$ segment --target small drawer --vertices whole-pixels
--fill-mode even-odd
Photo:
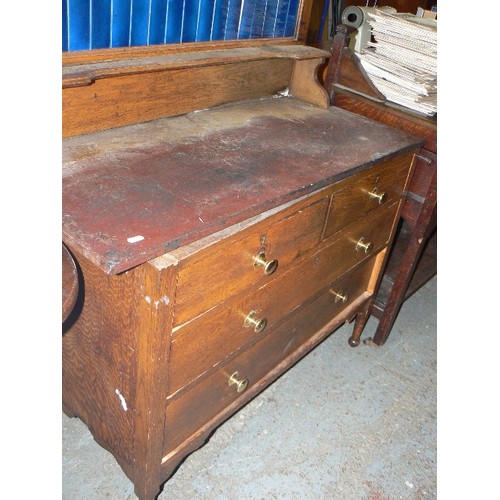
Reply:
[[[340,276],[357,265],[364,260],[372,255],[388,243],[400,203],[399,201],[376,212],[336,234],[337,238],[328,246],[329,250],[318,255],[320,271],[330,280]]]
[[[326,214],[328,199],[325,197],[280,221],[270,226],[262,224],[249,236],[227,247],[221,244],[221,249],[206,258],[181,266],[177,290],[175,317],[175,327],[193,318],[229,297],[234,295],[252,286],[264,284],[274,277],[286,271],[289,265],[317,244],[320,240]]]
[[[410,195],[421,202],[425,199],[434,174],[437,168],[437,155],[431,152],[422,149],[417,156],[417,160],[412,178],[408,188]]]
[[[366,172],[362,172],[347,181],[343,181],[332,193],[332,200],[325,231],[325,239],[355,221],[365,216],[382,205],[388,205],[403,195],[413,154],[406,154],[383,162]]]
[[[325,288],[316,298],[299,309],[282,325],[266,335],[255,344],[214,373],[168,404],[164,440],[165,455],[169,453],[209,422],[215,418],[229,406],[234,403],[241,405],[248,400],[247,392],[251,392],[254,386],[262,384],[265,376],[290,356],[321,329],[338,316],[338,324],[344,320],[342,313],[364,294],[368,290],[375,257],[366,261],[347,276]],[[331,289],[342,290],[349,295],[347,301],[336,301]],[[284,364],[274,378],[288,367]],[[268,379],[265,383],[272,381]]]

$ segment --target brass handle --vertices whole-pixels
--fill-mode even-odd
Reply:
[[[364,241],[364,237],[361,237],[357,242],[355,247],[356,251],[358,251],[362,250],[367,254],[372,250],[373,244],[370,242],[366,242]]]
[[[332,289],[330,289],[330,293],[334,295],[334,302],[336,303],[340,302],[345,303],[348,301],[349,297],[345,292],[341,291],[337,292]]]
[[[385,191],[380,191],[375,187],[368,193],[371,198],[377,200],[378,204],[382,204],[386,201],[387,197],[387,195]]]
[[[236,370],[230,377],[228,381],[228,386],[236,385],[236,389],[238,393],[242,392],[247,388],[248,384],[248,379],[241,379],[241,380],[237,378],[238,374]]]
[[[268,323],[267,319],[265,317],[260,319],[257,318],[257,315],[255,311],[250,311],[246,317],[245,318],[244,323],[244,327],[248,328],[249,327],[253,325],[254,326],[254,330],[257,334],[258,333],[262,332],[266,327]]]
[[[254,256],[254,265],[257,266],[263,266],[264,268],[264,274],[269,275],[273,273],[274,273],[278,266],[278,260],[274,259],[274,260],[267,261],[266,259],[265,252],[261,251],[255,258]]]

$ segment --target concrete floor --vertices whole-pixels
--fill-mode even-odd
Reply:
[[[166,484],[158,500],[197,499],[323,499],[342,500],[423,499],[436,497],[436,398],[436,294],[436,277],[405,302],[386,345],[380,348],[361,345],[353,350],[347,343],[353,324],[345,325],[219,428],[205,446],[189,456]],[[63,500],[131,500],[136,498],[132,485],[110,454],[96,444],[83,423],[76,418],[70,419],[63,414],[62,421],[63,446]],[[370,319],[362,338],[374,335],[377,320]]]

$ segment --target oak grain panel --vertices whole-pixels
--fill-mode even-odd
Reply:
[[[149,263],[122,274],[112,276],[105,273],[82,256],[76,253],[84,278],[83,286],[84,299],[77,319],[64,334],[62,340],[62,382],[63,404],[71,416],[78,416],[85,422],[97,441],[105,448],[111,450],[128,475],[138,474],[133,465],[136,461],[143,467],[151,467],[151,463],[158,464],[158,446],[147,445],[147,441],[155,437],[155,431],[163,432],[163,413],[160,418],[155,413],[154,401],[165,398],[167,393],[165,366],[168,353],[168,335],[157,335],[158,331],[168,331],[171,320],[173,299],[173,269],[167,269],[160,274]],[[140,483],[140,477],[133,477],[134,482]]]
[[[170,374],[170,396],[207,372],[211,372],[235,352],[247,346],[276,327],[290,314],[302,304],[310,300],[320,289],[344,274],[370,256],[388,242],[395,214],[399,204],[395,203],[387,209],[383,208],[375,212],[368,218],[350,226],[318,251],[297,263],[291,268],[261,287],[226,305],[222,303],[175,331],[172,343]],[[268,320],[268,327],[260,335],[243,326],[245,316],[252,310],[256,311],[259,318],[264,317]],[[366,254],[355,250],[356,242],[362,235],[373,244],[372,253]]]
[[[437,154],[437,125],[436,123],[403,111],[389,104],[379,103],[374,102],[360,96],[350,94],[337,89],[334,96],[333,104],[338,107],[369,118],[425,139],[425,143],[423,147]]]
[[[320,241],[327,207],[327,199],[323,198],[315,203],[269,227],[263,224],[257,228],[250,236],[204,259],[188,265],[189,261],[182,263],[179,275],[179,290],[177,299],[175,327],[194,317],[230,296],[237,294],[248,287],[264,283],[283,272],[295,260],[299,258]],[[263,249],[267,259],[278,259],[278,268],[272,276],[265,275],[261,266],[254,266],[254,257]]]
[[[328,288],[322,291],[316,299],[305,303],[297,312],[278,328],[270,332],[255,344],[212,375],[191,389],[188,393],[173,401],[167,407],[168,420],[165,429],[165,456],[200,429],[209,418],[213,418],[226,407],[239,399],[245,403],[245,392],[240,396],[233,386],[228,385],[229,378],[236,370],[240,378],[247,378],[249,382],[248,390],[269,372],[297,350],[323,326],[339,316],[362,296],[368,288],[372,270],[375,259],[371,259],[351,273],[332,285],[348,290],[351,298],[347,303],[336,303]]]
[[[384,204],[388,205],[403,195],[408,173],[408,164],[410,163],[412,154],[407,154],[383,162],[369,171],[359,174],[351,179],[349,183],[343,183],[333,192],[331,205],[325,231],[325,238],[329,237],[342,228],[375,210],[381,206],[375,198],[371,197],[369,193],[372,189],[376,188],[378,192],[387,194]]]
[[[64,88],[62,96],[63,137],[67,137],[144,122],[164,117],[178,115],[200,109],[204,109],[227,103],[269,95],[288,87],[293,65],[293,60],[266,60],[206,67],[144,73],[139,79],[135,74],[96,80],[93,84],[86,86]]]

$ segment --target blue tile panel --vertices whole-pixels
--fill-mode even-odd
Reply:
[[[75,51],[106,48],[222,40],[291,37],[295,35],[299,4],[299,0],[63,0],[62,13],[62,51]]]

